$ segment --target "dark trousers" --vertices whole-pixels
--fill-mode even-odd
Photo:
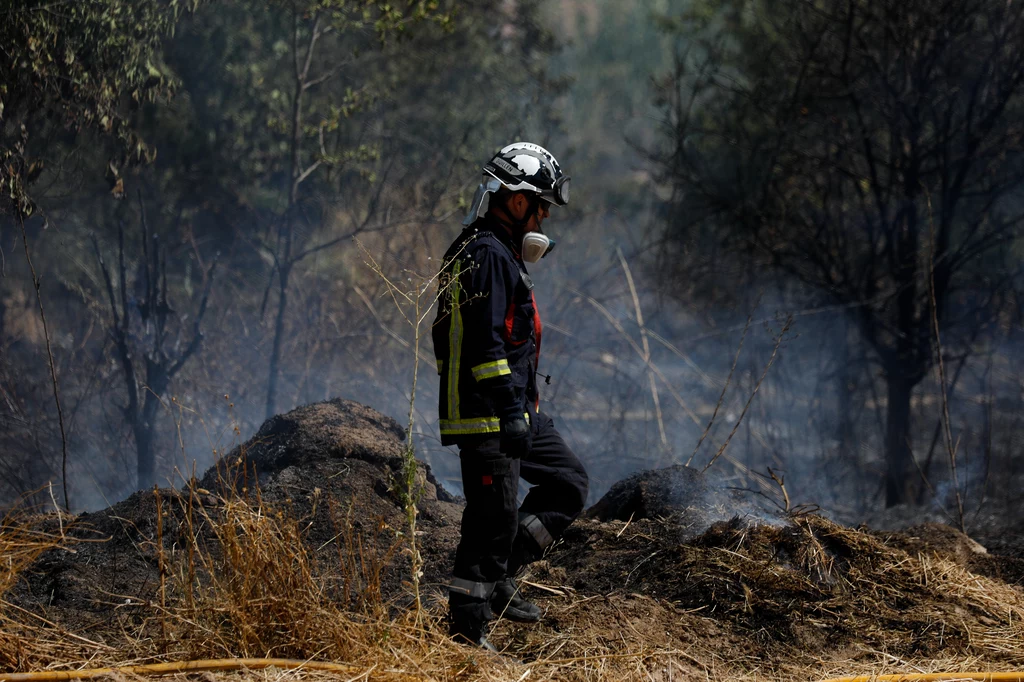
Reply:
[[[485,584],[501,581],[521,566],[538,559],[545,548],[562,534],[583,509],[588,493],[588,478],[582,464],[556,430],[550,417],[539,413],[532,418],[532,446],[528,455],[521,459],[513,459],[501,452],[499,438],[494,438],[460,449],[461,468],[466,505],[462,519],[460,543],[457,550],[453,575],[458,581]],[[520,477],[533,486],[520,507],[517,496]]]

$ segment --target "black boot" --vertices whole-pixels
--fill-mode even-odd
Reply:
[[[492,611],[500,617],[519,622],[538,622],[543,614],[539,606],[521,597],[517,583],[511,577],[495,584],[495,588],[492,594],[490,603]]]
[[[520,527],[515,537],[509,559],[507,563],[507,576],[514,577],[524,568],[540,558],[543,553],[534,540]]]
[[[484,649],[488,651],[497,653],[497,649],[489,641],[487,637],[490,621],[495,617],[487,601],[452,593],[449,597],[449,634],[455,641]]]

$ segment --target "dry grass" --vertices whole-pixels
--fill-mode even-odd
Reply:
[[[559,608],[563,616],[583,618],[562,635],[527,627],[511,635],[507,622],[499,625],[498,636],[510,642],[504,656],[495,656],[452,643],[446,636],[441,605],[433,602],[420,613],[397,609],[381,597],[380,572],[394,557],[394,549],[377,554],[377,544],[353,529],[351,510],[331,510],[338,526],[337,552],[327,561],[304,538],[307,521],[266,505],[258,493],[218,496],[192,490],[171,497],[166,492],[157,507],[163,512],[149,553],[164,567],[167,581],[163,602],[148,602],[148,617],[134,630],[102,633],[115,648],[82,642],[60,645],[70,635],[51,622],[28,627],[23,620],[4,622],[2,670],[57,669],[135,664],[167,660],[232,657],[278,657],[345,662],[352,668],[352,679],[397,680],[424,679],[509,681],[531,679],[599,680],[639,679],[648,673],[671,668],[675,659],[696,670],[684,653],[647,641],[635,627],[620,641],[608,641],[596,632],[586,633],[587,604]],[[34,531],[23,525],[5,527],[2,547],[11,567],[5,578],[9,584],[45,550],[55,547],[60,537]],[[242,677],[267,680],[321,678],[321,673],[269,671],[243,672]],[[648,600],[641,607],[670,612]],[[641,616],[627,605],[624,617]],[[170,545],[164,552],[154,546],[160,541]]]
[[[26,610],[10,602],[6,596],[18,583],[26,569],[49,550],[74,551],[71,540],[66,537],[66,517],[59,509],[53,514],[42,514],[29,510],[15,508],[6,512],[0,523],[0,670],[16,670],[43,666],[55,660],[69,661],[87,659],[106,647],[86,638],[67,632],[41,615]]]
[[[0,522],[0,556],[2,560],[0,567],[0,596],[7,594],[17,581],[24,570],[30,565],[46,550],[57,546],[64,539],[61,533],[55,534],[44,531],[41,517],[17,509],[8,512]]]
[[[948,558],[932,553],[912,555],[890,547],[871,535],[840,526],[816,516],[797,517],[791,525],[728,529],[702,555],[692,570],[694,578],[705,579],[721,597],[721,608],[733,611],[736,621],[748,623],[751,629],[777,622],[810,626],[825,634],[840,629],[853,634],[855,641],[871,643],[876,650],[899,656],[960,654],[966,658],[985,656],[990,661],[1024,666],[1024,593],[1016,586],[975,574]]]
[[[106,647],[19,612],[5,601],[0,646],[0,670],[72,668],[200,658],[275,657],[342,662],[351,668],[350,680],[483,680],[505,682],[532,680],[762,680],[818,679],[832,675],[984,669],[1007,670],[1024,658],[1024,594],[1018,588],[977,576],[950,560],[887,549],[878,539],[813,517],[798,518],[791,527],[726,528],[722,544],[678,547],[685,557],[700,555],[700,563],[679,564],[683,579],[715,586],[716,596],[699,609],[642,594],[578,594],[569,586],[541,580],[555,590],[530,592],[547,611],[543,624],[525,626],[499,621],[492,639],[505,649],[501,657],[456,645],[446,638],[441,603],[429,600],[418,614],[381,597],[381,571],[397,558],[400,537],[382,545],[372,534],[382,529],[357,529],[354,509],[329,506],[337,535],[328,552],[308,541],[309,518],[297,518],[288,507],[273,508],[254,490],[218,496],[192,488],[173,495],[163,491],[162,510],[150,553],[167,582],[135,631],[103,632]],[[835,614],[863,636],[845,650],[794,646],[791,651],[763,646],[756,633],[734,625],[759,613],[784,613],[784,601],[800,595],[817,595],[801,618],[809,627],[836,627]],[[43,524],[24,515],[6,519],[0,531],[1,583],[8,590],[28,566],[62,538],[49,531],[53,518]],[[894,634],[893,621],[934,632],[938,648],[909,653]],[[232,673],[232,678],[277,682],[284,679],[327,679],[322,672],[269,670]],[[924,596],[941,593],[967,609],[963,613]],[[204,673],[209,680],[226,673]],[[730,592],[739,583],[748,589]]]
[[[189,657],[280,657],[353,661],[392,637],[395,626],[388,619],[388,609],[380,594],[380,574],[394,551],[378,556],[354,529],[351,519],[332,508],[333,517],[344,525],[339,528],[336,561],[316,557],[303,534],[309,523],[290,515],[288,510],[266,507],[258,494],[251,501],[241,497],[219,498],[212,508],[197,504],[199,520],[210,539],[195,534],[187,558],[175,567],[177,603],[165,615],[172,621],[176,648]]]
[[[401,545],[397,537],[381,552],[379,542],[353,523],[353,511],[328,503],[336,532],[333,552],[317,552],[305,536],[312,519],[296,518],[288,508],[275,508],[265,503],[258,491],[215,497],[193,491],[179,496],[178,537],[192,539],[171,558],[168,607],[141,632],[135,646],[144,639],[166,651],[166,658],[274,657],[345,662],[352,667],[354,677],[364,673],[380,680],[447,679],[451,668],[465,667],[466,650],[447,639],[437,610],[420,613],[396,608],[381,597],[381,574]],[[169,633],[166,643],[156,634]],[[382,533],[379,527],[368,532]]]

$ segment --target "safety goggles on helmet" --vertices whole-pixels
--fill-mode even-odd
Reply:
[[[550,188],[539,187],[526,179],[519,182],[513,182],[498,176],[490,169],[485,167],[485,173],[496,179],[507,189],[512,192],[527,192],[535,194],[541,199],[551,204],[562,206],[567,205],[569,200],[569,185],[571,177],[563,175],[558,177]]]
[[[540,198],[550,203],[561,206],[567,205],[569,201],[570,189],[570,177],[562,174],[555,182],[553,187],[549,190],[542,190],[538,192]]]

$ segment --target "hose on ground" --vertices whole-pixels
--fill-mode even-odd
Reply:
[[[10,673],[0,673],[0,682],[53,682],[89,679],[117,673],[135,674],[141,676],[158,676],[188,672],[254,670],[275,667],[281,669],[297,669],[345,673],[359,672],[360,668],[349,664],[295,659],[271,658],[228,658],[185,661],[107,668]],[[1024,672],[969,672],[965,673],[916,673],[856,676],[826,679],[821,682],[1024,682]],[[420,678],[406,674],[391,672],[397,676],[411,680]]]
[[[61,670],[34,672],[0,673],[0,682],[50,682],[89,679],[117,673],[133,674],[143,676],[156,676],[199,671],[235,671],[245,669],[253,670],[269,668],[313,670],[351,674],[366,671],[359,667],[347,664],[296,659],[272,658],[230,658],[183,661],[107,668],[98,668],[75,670]],[[415,676],[394,672],[390,672],[395,676],[410,680],[421,679]]]
[[[992,682],[1024,682],[1024,672],[967,672],[963,673],[915,673],[854,676],[822,680],[819,682],[961,682],[973,681]]]

